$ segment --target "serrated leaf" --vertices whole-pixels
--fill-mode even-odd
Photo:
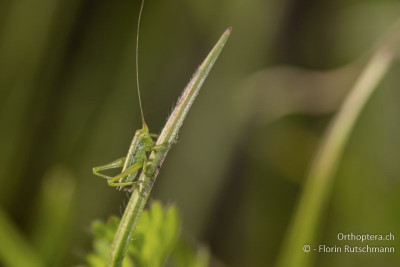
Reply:
[[[166,210],[164,210],[159,202],[154,202],[150,211],[145,212],[140,219],[137,227],[135,230],[133,237],[133,250],[129,250],[137,261],[138,259],[139,266],[162,266],[163,264],[174,247],[179,236],[180,228],[180,222],[178,213],[175,207],[171,206]]]
[[[163,266],[174,247],[179,236],[180,230],[180,221],[178,212],[175,206],[171,206],[166,209],[162,207],[161,203],[155,201],[149,210],[144,211],[133,234],[133,237],[129,245],[128,253],[123,262],[123,267],[152,267]],[[97,221],[92,224],[92,232],[95,238],[93,244],[94,252],[87,255],[87,266],[94,267],[106,266],[107,261],[110,254],[110,249],[112,241],[117,229],[120,220],[116,217],[111,217],[106,223]]]

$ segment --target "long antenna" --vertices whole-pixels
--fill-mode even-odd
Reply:
[[[142,0],[141,6],[139,14],[137,27],[136,46],[136,75],[137,89],[139,102],[141,114],[142,122],[143,126],[146,125],[144,118],[143,110],[141,101],[141,97],[139,83],[139,71],[138,56],[139,38],[140,23],[144,4],[144,0]]]

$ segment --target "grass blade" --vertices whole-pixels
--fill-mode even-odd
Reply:
[[[35,249],[41,257],[42,261],[48,266],[60,266],[65,259],[64,256],[70,243],[71,221],[73,211],[75,192],[75,177],[68,168],[58,165],[56,165],[47,172],[43,180],[40,193],[40,197],[37,206],[37,210],[32,224],[31,239]]]
[[[165,150],[156,152],[152,152],[149,158],[151,162],[151,166],[147,167],[146,173],[142,172],[139,178],[140,183],[133,187],[133,191],[122,218],[111,247],[111,253],[108,266],[121,266],[129,244],[131,235],[138,220],[143,210],[155,180],[163,162],[167,154],[177,137],[178,132],[192,104],[208,74],[223,48],[231,32],[231,28],[228,28],[211,51],[195,73],[184,91],[161,133],[155,145],[168,144]]]
[[[379,48],[374,52],[337,114],[324,137],[310,169],[299,200],[298,205],[289,227],[286,238],[283,244],[282,250],[277,262],[277,267],[296,267],[311,266],[311,262],[315,243],[316,235],[322,213],[329,199],[332,188],[333,179],[341,157],[346,146],[347,142],[359,116],[373,92],[388,70],[397,55],[396,51],[397,37],[400,27],[399,23],[392,32]],[[303,251],[303,245],[310,245],[311,249],[309,253]]]
[[[13,266],[40,267],[45,266],[41,261],[39,256],[33,249],[27,241],[13,224],[2,210],[0,210],[0,265],[8,266],[12,267]]]

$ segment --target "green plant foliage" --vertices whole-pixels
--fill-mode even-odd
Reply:
[[[171,206],[165,209],[162,206],[160,202],[154,202],[149,210],[144,211],[133,234],[128,251],[127,255],[124,260],[123,267],[144,266],[153,266],[151,267],[163,266],[171,252],[175,248],[180,232],[180,226],[181,224],[178,212],[175,206]],[[121,220],[113,215],[106,223],[98,221],[94,222],[92,226],[92,231],[95,239],[93,246],[94,252],[87,255],[87,266],[96,267],[105,266],[109,256],[112,241],[120,221]]]
[[[134,232],[133,240],[128,250],[128,254],[133,255],[133,257],[137,262],[139,266],[162,266],[168,257],[175,245],[180,232],[180,221],[178,212],[175,206],[171,206],[164,211],[161,204],[159,202],[155,202],[149,211],[143,213]]]
[[[208,248],[203,246],[199,247],[197,250],[193,249],[193,246],[186,241],[181,239],[177,243],[171,256],[171,264],[167,266],[176,267],[202,267],[209,266],[209,262],[210,254]]]
[[[106,264],[109,253],[112,240],[115,233],[119,224],[120,219],[115,216],[113,216],[108,219],[107,223],[102,222],[98,221],[93,222],[92,227],[92,232],[94,236],[93,248],[94,252],[89,254],[87,257],[88,266],[95,267],[105,266]],[[124,267],[134,266],[129,258],[127,257],[124,263]]]

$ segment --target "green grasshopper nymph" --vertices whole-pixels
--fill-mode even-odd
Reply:
[[[138,57],[139,31],[140,21],[144,3],[144,0],[142,0],[138,21],[136,40],[136,75],[137,89],[142,122],[142,128],[137,130],[133,138],[126,157],[120,158],[110,163],[92,168],[94,174],[108,180],[108,185],[115,187],[123,188],[125,186],[132,185],[138,181],[134,181],[137,176],[140,169],[144,171],[149,163],[147,154],[152,151],[157,150],[161,150],[166,146],[155,146],[155,143],[151,137],[157,137],[157,135],[148,133],[150,132],[145,122],[144,117],[141,100],[139,84]],[[100,173],[102,171],[122,167],[122,172],[115,176],[110,176]]]

